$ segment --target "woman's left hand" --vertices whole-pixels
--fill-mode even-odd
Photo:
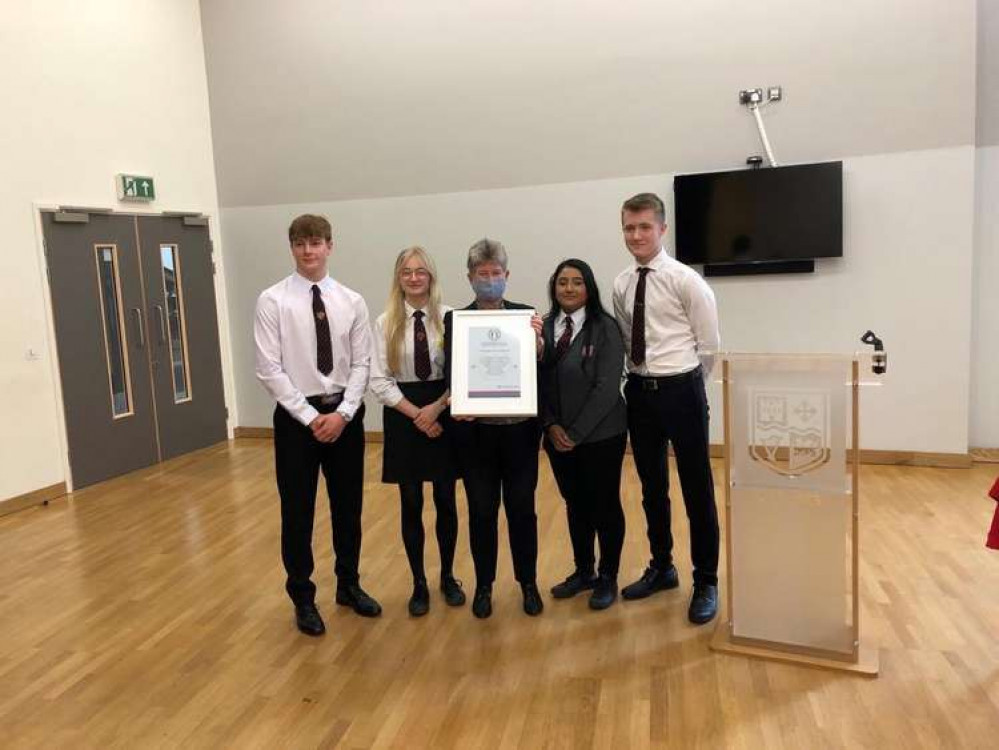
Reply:
[[[542,328],[543,330],[543,320],[536,312],[531,319],[531,326],[536,335],[536,347],[538,356],[540,357],[543,351],[544,346]]]

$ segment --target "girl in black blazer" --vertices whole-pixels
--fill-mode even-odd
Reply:
[[[579,259],[568,259],[559,264],[549,282],[550,311],[543,328],[544,346],[541,373],[542,414],[545,446],[560,492],[565,500],[576,570],[551,590],[554,598],[569,598],[585,590],[594,590],[588,602],[592,609],[606,609],[617,598],[617,576],[625,529],[625,521],[620,499],[620,480],[627,433],[626,406],[620,391],[624,366],[624,343],[615,319],[604,310],[591,267]],[[594,540],[599,538],[600,554],[599,567],[595,570]]]

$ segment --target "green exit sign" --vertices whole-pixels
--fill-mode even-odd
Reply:
[[[135,175],[119,174],[117,178],[118,199],[124,201],[141,201],[146,202],[155,200],[155,192],[154,181],[152,177]]]

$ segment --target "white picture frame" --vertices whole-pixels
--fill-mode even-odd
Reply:
[[[451,414],[455,416],[494,417],[537,417],[537,348],[535,332],[530,322],[535,313],[533,309],[499,310],[455,310],[452,314],[451,356]]]

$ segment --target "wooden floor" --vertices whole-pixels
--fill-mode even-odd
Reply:
[[[965,470],[865,466],[863,470],[862,604],[865,630],[880,647],[881,678],[871,679],[712,653],[707,646],[713,626],[694,628],[684,619],[690,579],[684,518],[674,519],[683,588],[594,614],[583,599],[555,602],[546,591],[572,567],[564,514],[546,464],[539,489],[540,575],[547,607],[539,619],[523,615],[505,548],[501,555],[493,618],[478,622],[467,607],[449,610],[435,594],[429,616],[413,621],[405,612],[411,582],[398,530],[397,494],[377,481],[381,446],[368,446],[362,582],[384,604],[384,616],[371,622],[333,605],[327,510],[317,520],[319,602],[330,632],[316,640],[296,633],[278,556],[279,522],[269,441],[245,438],[76,493],[74,497],[0,519],[0,748],[313,748],[318,747],[549,748],[999,748],[999,554],[982,547],[993,503],[984,496],[997,468],[984,464]],[[621,582],[641,572],[647,554],[643,519],[631,457],[625,467],[627,534]],[[463,511],[457,570],[469,591],[474,584]],[[437,577],[436,545],[428,539],[428,575]]]

